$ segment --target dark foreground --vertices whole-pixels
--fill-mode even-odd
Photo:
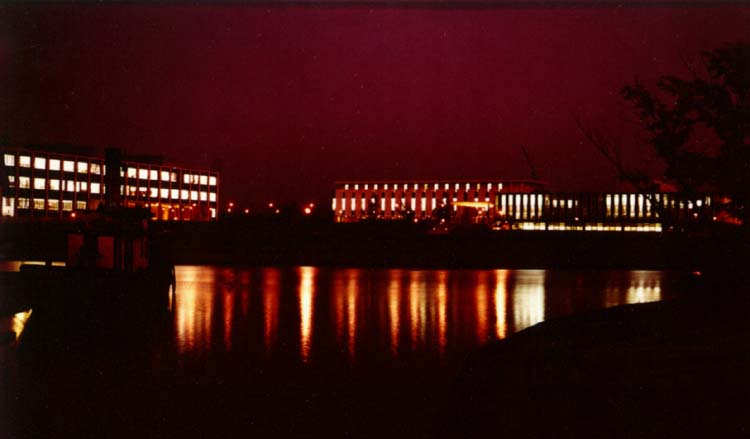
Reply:
[[[544,322],[502,342],[484,348],[469,358],[458,378],[451,402],[445,406],[441,437],[511,437],[515,438],[574,437],[662,438],[667,437],[746,437],[750,432],[750,406],[747,399],[750,394],[750,331],[748,285],[746,281],[733,282],[728,275],[721,279],[701,279],[703,285],[691,287],[696,295],[666,302],[626,306]]]

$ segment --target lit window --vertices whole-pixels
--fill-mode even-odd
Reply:
[[[374,184],[374,190],[378,190],[379,185],[378,184]]]
[[[434,198],[432,198],[431,203],[431,209],[434,210],[436,209],[436,199]]]
[[[78,181],[77,183],[76,181],[76,192],[83,192],[87,191],[87,182]]]
[[[414,186],[414,190],[417,190],[418,188],[418,184],[415,183]]]
[[[198,200],[198,191],[190,191],[190,198],[193,202],[194,201]]]
[[[203,201],[207,201],[208,197],[208,196],[207,192],[201,191],[200,194],[200,200]]]
[[[127,177],[130,178],[136,178],[137,173],[136,168],[130,167],[128,168],[127,169]]]
[[[171,189],[171,199],[179,199],[179,190],[177,189]]]
[[[9,175],[8,178],[8,182],[9,180],[10,187],[14,187],[15,183],[15,176],[13,175]]]
[[[5,154],[4,157],[4,164],[7,166],[14,166],[15,164],[15,156],[11,154]]]
[[[211,192],[210,194],[209,192],[209,201],[212,202],[216,202],[216,193]]]
[[[79,210],[85,210],[87,206],[87,205],[86,201],[77,201],[76,204],[76,209]]]
[[[28,177],[23,176],[19,176],[19,188],[26,189],[30,188],[30,178]]]
[[[346,211],[346,199],[344,198],[342,198],[342,210]]]
[[[50,190],[54,190],[56,191],[60,189],[60,180],[56,179],[51,179],[50,178],[49,183]]]
[[[31,160],[30,156],[19,156],[19,166],[21,167],[25,167],[27,168],[31,166]]]
[[[138,178],[140,179],[147,180],[148,178],[148,169],[139,168],[138,171]]]
[[[217,180],[215,176],[210,176],[209,179],[209,185],[214,186],[216,186],[217,182]]]
[[[366,200],[363,198],[361,198],[361,208],[364,212],[366,209]]]
[[[93,174],[100,175],[101,173],[101,165],[97,163],[91,163],[90,169],[90,173]]]
[[[28,209],[29,207],[29,199],[27,198],[20,198],[18,199],[17,208],[24,209]]]
[[[58,171],[60,170],[60,167],[61,163],[59,159],[50,159],[49,162],[49,170]]]
[[[86,162],[78,162],[77,165],[77,171],[80,173],[86,173],[88,170],[88,163]]]
[[[48,202],[48,209],[51,210],[55,211],[59,210],[59,201],[56,199],[49,199]]]
[[[35,157],[34,160],[34,168],[43,170],[46,169],[46,158],[40,157]]]
[[[107,172],[106,165],[102,165],[102,167],[103,175],[107,175]],[[122,177],[122,172],[121,175]]]
[[[468,183],[466,183],[465,187],[465,191],[469,191],[470,189],[470,184]]]
[[[153,181],[159,180],[158,179],[158,171],[156,170],[150,170],[149,173],[149,179]]]
[[[337,204],[337,200],[338,199],[334,198],[332,200],[332,210],[335,211],[336,209]]]
[[[165,188],[161,188],[163,189],[160,189],[160,197],[164,199],[168,199],[169,197],[169,189]]]
[[[127,189],[127,195],[134,196],[137,194],[137,191],[135,186],[128,186]]]
[[[206,175],[201,175],[200,178],[200,184],[203,185],[207,185],[208,183],[208,176]]]
[[[72,211],[72,204],[73,206],[72,200],[63,200],[62,205],[63,210],[66,211]]]
[[[175,172],[171,172],[170,175],[170,182],[176,183],[177,181],[177,173]]]
[[[426,211],[426,198],[424,197],[421,198],[420,207],[421,211]]]
[[[188,190],[186,190],[182,189],[180,194],[181,196],[179,197],[183,200],[187,200],[189,198],[189,194]]]
[[[46,184],[46,180],[43,178],[34,178],[34,189],[41,190],[45,189]]]
[[[168,182],[169,180],[169,172],[167,171],[161,171],[160,176],[161,174],[161,181]]]
[[[497,190],[501,190],[503,189],[503,185],[502,183],[498,183],[497,186]]]
[[[387,190],[389,189],[389,185],[388,184],[384,184],[384,189]]]
[[[74,192],[75,190],[75,182],[72,180],[67,180],[66,183],[66,190],[70,192]]]
[[[93,194],[99,194],[100,192],[100,183],[91,182],[90,192]]]
[[[354,190],[358,190],[359,189],[359,185],[357,184],[354,185]]]
[[[491,191],[492,189],[492,183],[488,183],[487,186],[487,191]]]
[[[444,185],[444,190],[449,190],[449,185],[450,184],[446,183]]]
[[[190,184],[191,182],[191,175],[189,174],[184,174],[183,177],[183,183],[186,184]]]
[[[151,198],[157,198],[159,194],[158,193],[158,188],[151,187],[150,189],[149,187],[149,194]]]
[[[459,183],[455,183],[455,185],[454,190],[457,191],[459,190]]]
[[[63,164],[63,170],[66,172],[74,172],[75,170],[75,163],[72,161],[64,161]]]
[[[43,199],[35,198],[34,201],[34,209],[39,210],[44,210],[45,208],[45,200]]]
[[[348,190],[349,188],[349,184],[345,184],[344,186],[344,190]]]
[[[410,202],[411,210],[414,211],[416,210],[416,199],[412,197],[410,200]]]

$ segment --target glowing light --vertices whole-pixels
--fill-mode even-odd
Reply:
[[[312,339],[312,331],[314,307],[314,299],[315,289],[314,280],[317,268],[306,266],[299,268],[300,283],[299,284],[299,299],[300,321],[300,352],[303,362],[309,361]]]
[[[516,276],[516,281],[512,295],[513,299],[513,324],[515,332],[519,331],[540,322],[544,319],[544,308],[545,280],[546,272],[543,270],[518,270]]]
[[[178,351],[182,352],[203,350],[210,342],[211,336],[211,319],[213,308],[213,291],[216,287],[216,269],[203,266],[177,266],[175,271],[179,292],[176,297],[175,329],[176,329]]]
[[[248,214],[249,213],[249,209],[247,208],[245,208],[244,211],[245,214]]]
[[[494,297],[495,303],[495,308],[496,326],[495,331],[497,339],[502,339],[506,337],[506,310],[507,290],[506,286],[508,274],[508,270],[495,270],[496,284]]]
[[[310,207],[305,207],[304,212],[307,215],[311,214],[311,210]]]
[[[272,202],[268,203],[268,207],[271,208],[275,207],[274,206],[274,204],[275,203]]]
[[[447,343],[447,339],[446,335],[447,331],[447,314],[446,310],[447,306],[447,271],[438,271],[437,302],[438,340],[440,353],[443,354]]]
[[[478,273],[477,282],[477,289],[475,293],[476,307],[477,338],[480,343],[485,342],[487,338],[487,329],[488,293],[488,288],[487,281],[488,273],[484,271]]]
[[[263,269],[263,292],[264,332],[264,343],[266,348],[266,352],[270,352],[272,346],[276,337],[278,325],[279,299],[279,286],[280,273],[278,269],[267,268],[269,269]]]
[[[388,306],[390,322],[391,351],[394,355],[398,354],[400,321],[400,296],[401,270],[392,270],[390,273],[390,279],[388,291]]]

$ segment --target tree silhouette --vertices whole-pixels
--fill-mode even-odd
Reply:
[[[673,76],[663,76],[659,78],[653,91],[638,79],[622,88],[621,96],[633,105],[639,121],[646,133],[648,144],[665,166],[663,178],[679,192],[689,197],[701,191],[712,191],[733,197],[735,213],[748,223],[748,209],[742,208],[749,201],[750,179],[750,46],[746,43],[734,43],[701,54],[704,72],[700,74],[691,68],[692,79],[684,79]],[[630,183],[639,191],[650,192],[659,190],[660,182],[642,171],[626,167],[622,162],[617,141],[593,129],[587,129],[576,119],[580,131],[616,169],[620,178]]]

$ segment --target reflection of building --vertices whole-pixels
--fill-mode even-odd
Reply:
[[[418,219],[428,218],[441,207],[450,206],[455,210],[463,206],[490,211],[497,194],[502,191],[521,192],[527,193],[541,190],[545,185],[535,181],[486,180],[441,180],[401,181],[337,182],[332,206],[337,222],[351,222],[370,217],[376,217],[388,219],[399,219],[412,215]]]
[[[543,183],[535,181],[464,180],[460,181],[433,181],[403,182],[381,181],[336,183],[332,206],[336,222],[356,222],[367,218],[394,219],[413,218],[417,221],[441,215],[441,210],[451,213],[454,221],[493,224],[496,228],[527,230],[630,231],[662,231],[663,226],[715,218],[721,209],[720,197],[703,195],[687,198],[674,193],[551,193],[546,191]]]
[[[104,202],[107,188],[105,176],[107,172],[104,157],[98,157],[89,149],[54,148],[32,148],[26,149],[5,147],[2,152],[3,160],[2,173],[2,216],[61,216],[77,211],[94,211]],[[166,164],[159,157],[144,157],[132,161],[127,158],[121,162],[120,174],[121,178],[120,192],[122,205],[128,207],[140,206],[150,209],[155,220],[214,220],[218,214],[219,180],[217,171],[190,169]]]

